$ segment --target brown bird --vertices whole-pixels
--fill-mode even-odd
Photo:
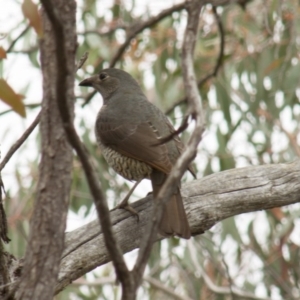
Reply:
[[[96,122],[95,129],[97,140],[104,157],[110,166],[120,175],[129,180],[134,180],[138,183],[145,178],[151,179],[153,190],[153,195],[155,198],[183,149],[184,145],[178,137],[174,137],[171,141],[161,144],[160,139],[171,135],[175,130],[167,118],[158,108],[148,101],[138,84],[131,75],[120,69],[110,68],[102,71],[98,74],[82,81],[79,86],[90,86],[94,88],[102,95],[104,103],[98,114]],[[176,235],[186,239],[190,238],[191,234],[183,204],[179,186],[177,186],[174,193],[164,207],[162,219],[159,228],[159,233],[165,236]],[[126,197],[120,206],[123,207],[127,206],[128,197]],[[190,172],[195,176],[193,171],[189,168]]]

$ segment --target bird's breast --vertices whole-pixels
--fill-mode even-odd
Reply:
[[[98,139],[98,143],[103,155],[109,166],[113,168],[115,172],[129,180],[133,180],[137,181],[146,178],[150,178],[150,174],[152,173],[152,168],[145,163],[125,156],[116,151],[109,147],[104,145]]]

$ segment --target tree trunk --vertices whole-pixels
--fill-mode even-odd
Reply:
[[[17,299],[44,300],[53,298],[62,252],[64,248],[64,235],[69,199],[71,181],[72,159],[72,150],[65,135],[57,105],[57,98],[61,95],[56,95],[57,71],[59,67],[56,63],[55,54],[56,48],[51,25],[44,12],[42,10],[42,16],[44,28],[44,36],[40,43],[41,61],[43,76],[43,92],[42,113],[40,126],[41,140],[41,159],[39,169],[39,178],[36,199],[30,225],[30,235],[25,257],[24,268],[22,272],[20,285],[17,294]],[[68,69],[66,94],[68,98],[69,109],[73,111],[74,96],[73,91],[74,86],[76,39],[75,30],[75,14],[76,6],[74,1],[54,0],[55,11],[64,25],[65,34],[68,38],[65,45]]]

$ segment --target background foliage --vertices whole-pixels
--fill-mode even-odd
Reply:
[[[235,4],[218,7],[217,11],[223,23],[225,34],[225,45],[222,67],[217,76],[200,87],[200,93],[205,105],[207,121],[207,128],[195,161],[198,177],[232,168],[271,163],[284,163],[292,161],[300,155],[299,141],[300,95],[299,82],[300,66],[299,57],[300,35],[299,2],[291,0],[283,1],[250,1],[245,7]],[[206,233],[187,242],[174,238],[162,241],[154,246],[144,282],[139,292],[139,299],[174,299],[173,291],[184,299],[242,299],[236,294],[236,289],[243,292],[246,299],[254,299],[253,295],[273,299],[300,299],[299,279],[300,205],[293,206],[239,216],[225,220]],[[179,126],[186,109],[185,103],[179,100],[184,97],[180,57],[186,14],[185,10],[179,10],[135,36],[116,66],[129,72],[140,82],[149,100],[167,112],[175,127]],[[103,1],[89,0],[78,2],[78,60],[88,50],[89,58],[77,75],[77,79],[81,80],[109,66],[112,59],[128,33],[148,19],[175,4],[170,1],[150,1]],[[5,204],[8,217],[11,242],[5,249],[17,257],[24,255],[30,215],[35,195],[38,161],[39,136],[36,131],[10,162],[10,168],[2,170],[2,177],[8,191]],[[0,75],[14,86],[14,78],[21,71],[25,80],[17,82],[18,93],[35,95],[25,100],[28,121],[39,110],[38,89],[39,80],[35,80],[39,67],[38,39],[34,30],[22,16],[20,5],[15,2],[20,11],[4,34],[0,44],[6,51],[7,58],[0,61]],[[96,112],[101,106],[101,96],[90,97],[91,90],[76,88],[76,123],[83,141],[88,148],[98,169],[99,179],[111,205],[115,205],[129,189],[130,185],[108,168],[95,142],[93,128]],[[120,289],[114,284],[113,271],[109,263],[78,280],[57,296],[57,299],[118,299]],[[199,80],[210,72],[215,66],[220,49],[220,34],[211,5],[206,5],[201,15],[201,26],[195,54],[195,66]],[[69,230],[96,217],[96,213],[80,164],[75,157],[69,224]],[[5,147],[9,148],[10,144],[18,135],[13,125],[23,128],[24,122],[5,106],[1,104],[1,122],[0,137]],[[135,194],[136,198],[143,196],[150,190],[146,182]],[[26,60],[27,71],[10,66],[19,61],[20,66]],[[136,256],[133,252],[126,255],[129,265]],[[188,132],[181,137],[187,139]],[[191,180],[187,175],[183,180]]]

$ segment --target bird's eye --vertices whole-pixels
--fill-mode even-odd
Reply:
[[[99,75],[99,79],[102,80],[106,79],[108,76],[106,73],[100,73]]]

